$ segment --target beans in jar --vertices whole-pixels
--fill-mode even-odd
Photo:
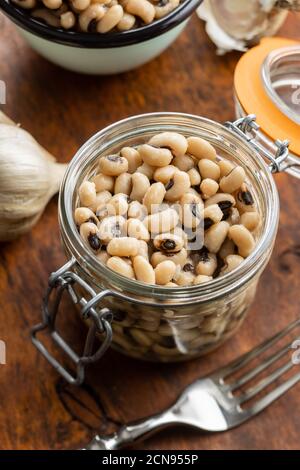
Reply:
[[[135,29],[141,26],[149,24],[166,16],[178,7],[185,0],[75,0],[10,0],[16,5],[28,11],[33,18],[55,28],[59,28],[72,31],[103,34],[114,31],[119,32]]]
[[[163,132],[153,136],[148,142],[130,147],[122,147],[118,154],[100,156],[97,171],[91,178],[82,182],[78,190],[78,203],[74,216],[81,237],[101,262],[114,271],[136,281],[168,287],[192,286],[209,282],[238,268],[256,247],[256,232],[260,222],[260,215],[244,168],[218,155],[214,147],[207,141],[199,137],[187,137],[176,132]]]

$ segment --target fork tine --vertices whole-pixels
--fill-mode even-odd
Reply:
[[[290,342],[282,348],[275,354],[270,355],[256,367],[245,374],[238,379],[234,382],[228,384],[228,388],[231,392],[239,388],[246,383],[252,379],[267,368],[286,354],[291,348],[291,344]]]
[[[288,371],[294,366],[292,362],[290,361],[278,368],[274,371],[268,376],[261,380],[259,383],[245,391],[244,393],[239,396],[236,397],[237,401],[241,404],[251,399],[265,388],[271,384],[281,376]]]
[[[288,325],[285,329],[275,335],[259,345],[250,351],[246,353],[237,359],[233,361],[228,365],[218,370],[210,376],[212,379],[223,383],[224,379],[228,376],[239,370],[249,363],[252,360],[272,346],[296,327],[300,325],[300,319],[297,320]]]
[[[251,408],[247,409],[247,413],[251,416],[256,414],[263,410],[277,399],[279,398],[286,392],[296,384],[300,381],[300,371],[298,373],[291,377],[285,382],[280,385],[254,404]]]

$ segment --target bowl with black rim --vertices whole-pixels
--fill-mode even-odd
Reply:
[[[0,0],[0,10],[15,23],[20,33],[28,42],[33,49],[50,61],[62,67],[76,72],[103,75],[119,73],[131,70],[144,64],[160,54],[172,43],[184,29],[193,13],[203,0],[185,0],[168,15],[147,25],[142,25],[135,29],[119,32],[110,32],[105,34],[68,31],[50,26],[32,17],[28,11],[19,7],[8,0]]]

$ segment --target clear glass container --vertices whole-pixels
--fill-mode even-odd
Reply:
[[[280,48],[273,51],[267,56],[262,66],[262,70],[261,74],[264,87],[268,95],[274,104],[291,120],[300,125],[300,45],[295,45],[295,46]]]
[[[288,139],[290,145],[289,154],[282,169],[296,177],[300,178],[300,44],[293,41],[277,38],[269,38],[261,41],[260,45],[252,49],[242,56],[236,67],[234,81],[234,96],[236,116],[239,119],[247,116],[250,112],[255,114],[260,127],[255,138],[261,145],[272,153],[276,152],[276,138]],[[248,74],[251,68],[252,73]]]
[[[62,241],[68,260],[68,264],[50,277],[48,292],[44,304],[44,322],[33,330],[34,343],[49,361],[70,381],[77,383],[82,382],[84,365],[98,358],[111,343],[113,348],[123,353],[137,358],[154,361],[180,361],[200,356],[218,347],[240,327],[255,296],[258,281],[271,255],[277,231],[279,215],[279,200],[277,190],[263,151],[258,149],[249,137],[251,118],[246,125],[227,123],[227,127],[202,117],[173,113],[155,113],[126,119],[102,130],[90,139],[77,153],[69,165],[61,187],[59,203],[59,219]],[[208,283],[194,286],[173,288],[147,285],[121,276],[100,263],[80,237],[73,216],[78,199],[78,189],[82,181],[93,175],[100,155],[118,152],[124,145],[135,145],[145,142],[153,135],[163,131],[176,131],[188,136],[200,136],[212,143],[219,155],[227,158],[244,167],[247,174],[247,180],[261,216],[261,222],[256,234],[257,243],[254,251],[237,269]],[[55,310],[49,308],[50,298],[58,287],[66,288],[75,302],[81,305],[81,316],[89,318],[90,328],[88,337],[103,332],[104,342],[98,352],[92,356],[90,345],[86,344],[84,357],[77,357],[53,334],[53,338],[75,362],[79,371],[76,379],[67,374],[36,338],[37,332],[48,327],[55,332],[55,318],[58,305],[56,292]]]

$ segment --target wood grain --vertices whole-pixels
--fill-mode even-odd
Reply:
[[[300,243],[300,188],[297,180],[281,174],[276,179],[281,198],[281,220],[274,255],[261,281],[256,300],[246,321],[237,335],[219,350],[203,359],[175,365],[148,364],[130,359],[111,351],[102,359],[100,364],[89,369],[86,385],[77,391],[65,385],[53,370],[36,351],[29,339],[29,328],[40,319],[40,306],[49,273],[64,263],[65,259],[60,245],[57,221],[57,197],[51,201],[44,215],[31,233],[15,242],[0,245],[0,306],[1,310],[0,337],[7,344],[7,366],[0,365],[0,449],[66,449],[78,448],[87,442],[95,431],[110,432],[122,423],[158,412],[171,403],[185,386],[198,377],[224,364],[272,334],[299,315]],[[201,23],[194,17],[186,31],[173,46],[160,57],[142,68],[120,76],[90,77],[73,74],[55,67],[32,52],[10,22],[0,15],[0,79],[7,83],[7,103],[3,110],[33,134],[39,142],[62,162],[68,162],[79,146],[96,131],[117,120],[139,113],[158,111],[179,111],[203,115],[222,122],[234,117],[232,94],[233,73],[239,54],[232,53],[224,57],[217,57]],[[299,385],[261,415],[238,429],[226,433],[211,435],[183,429],[169,430],[140,445],[145,449],[298,449],[300,440],[300,397]],[[71,341],[79,347],[83,340],[83,325],[70,308],[61,325]],[[291,14],[280,35],[295,38],[299,33],[300,16]]]

